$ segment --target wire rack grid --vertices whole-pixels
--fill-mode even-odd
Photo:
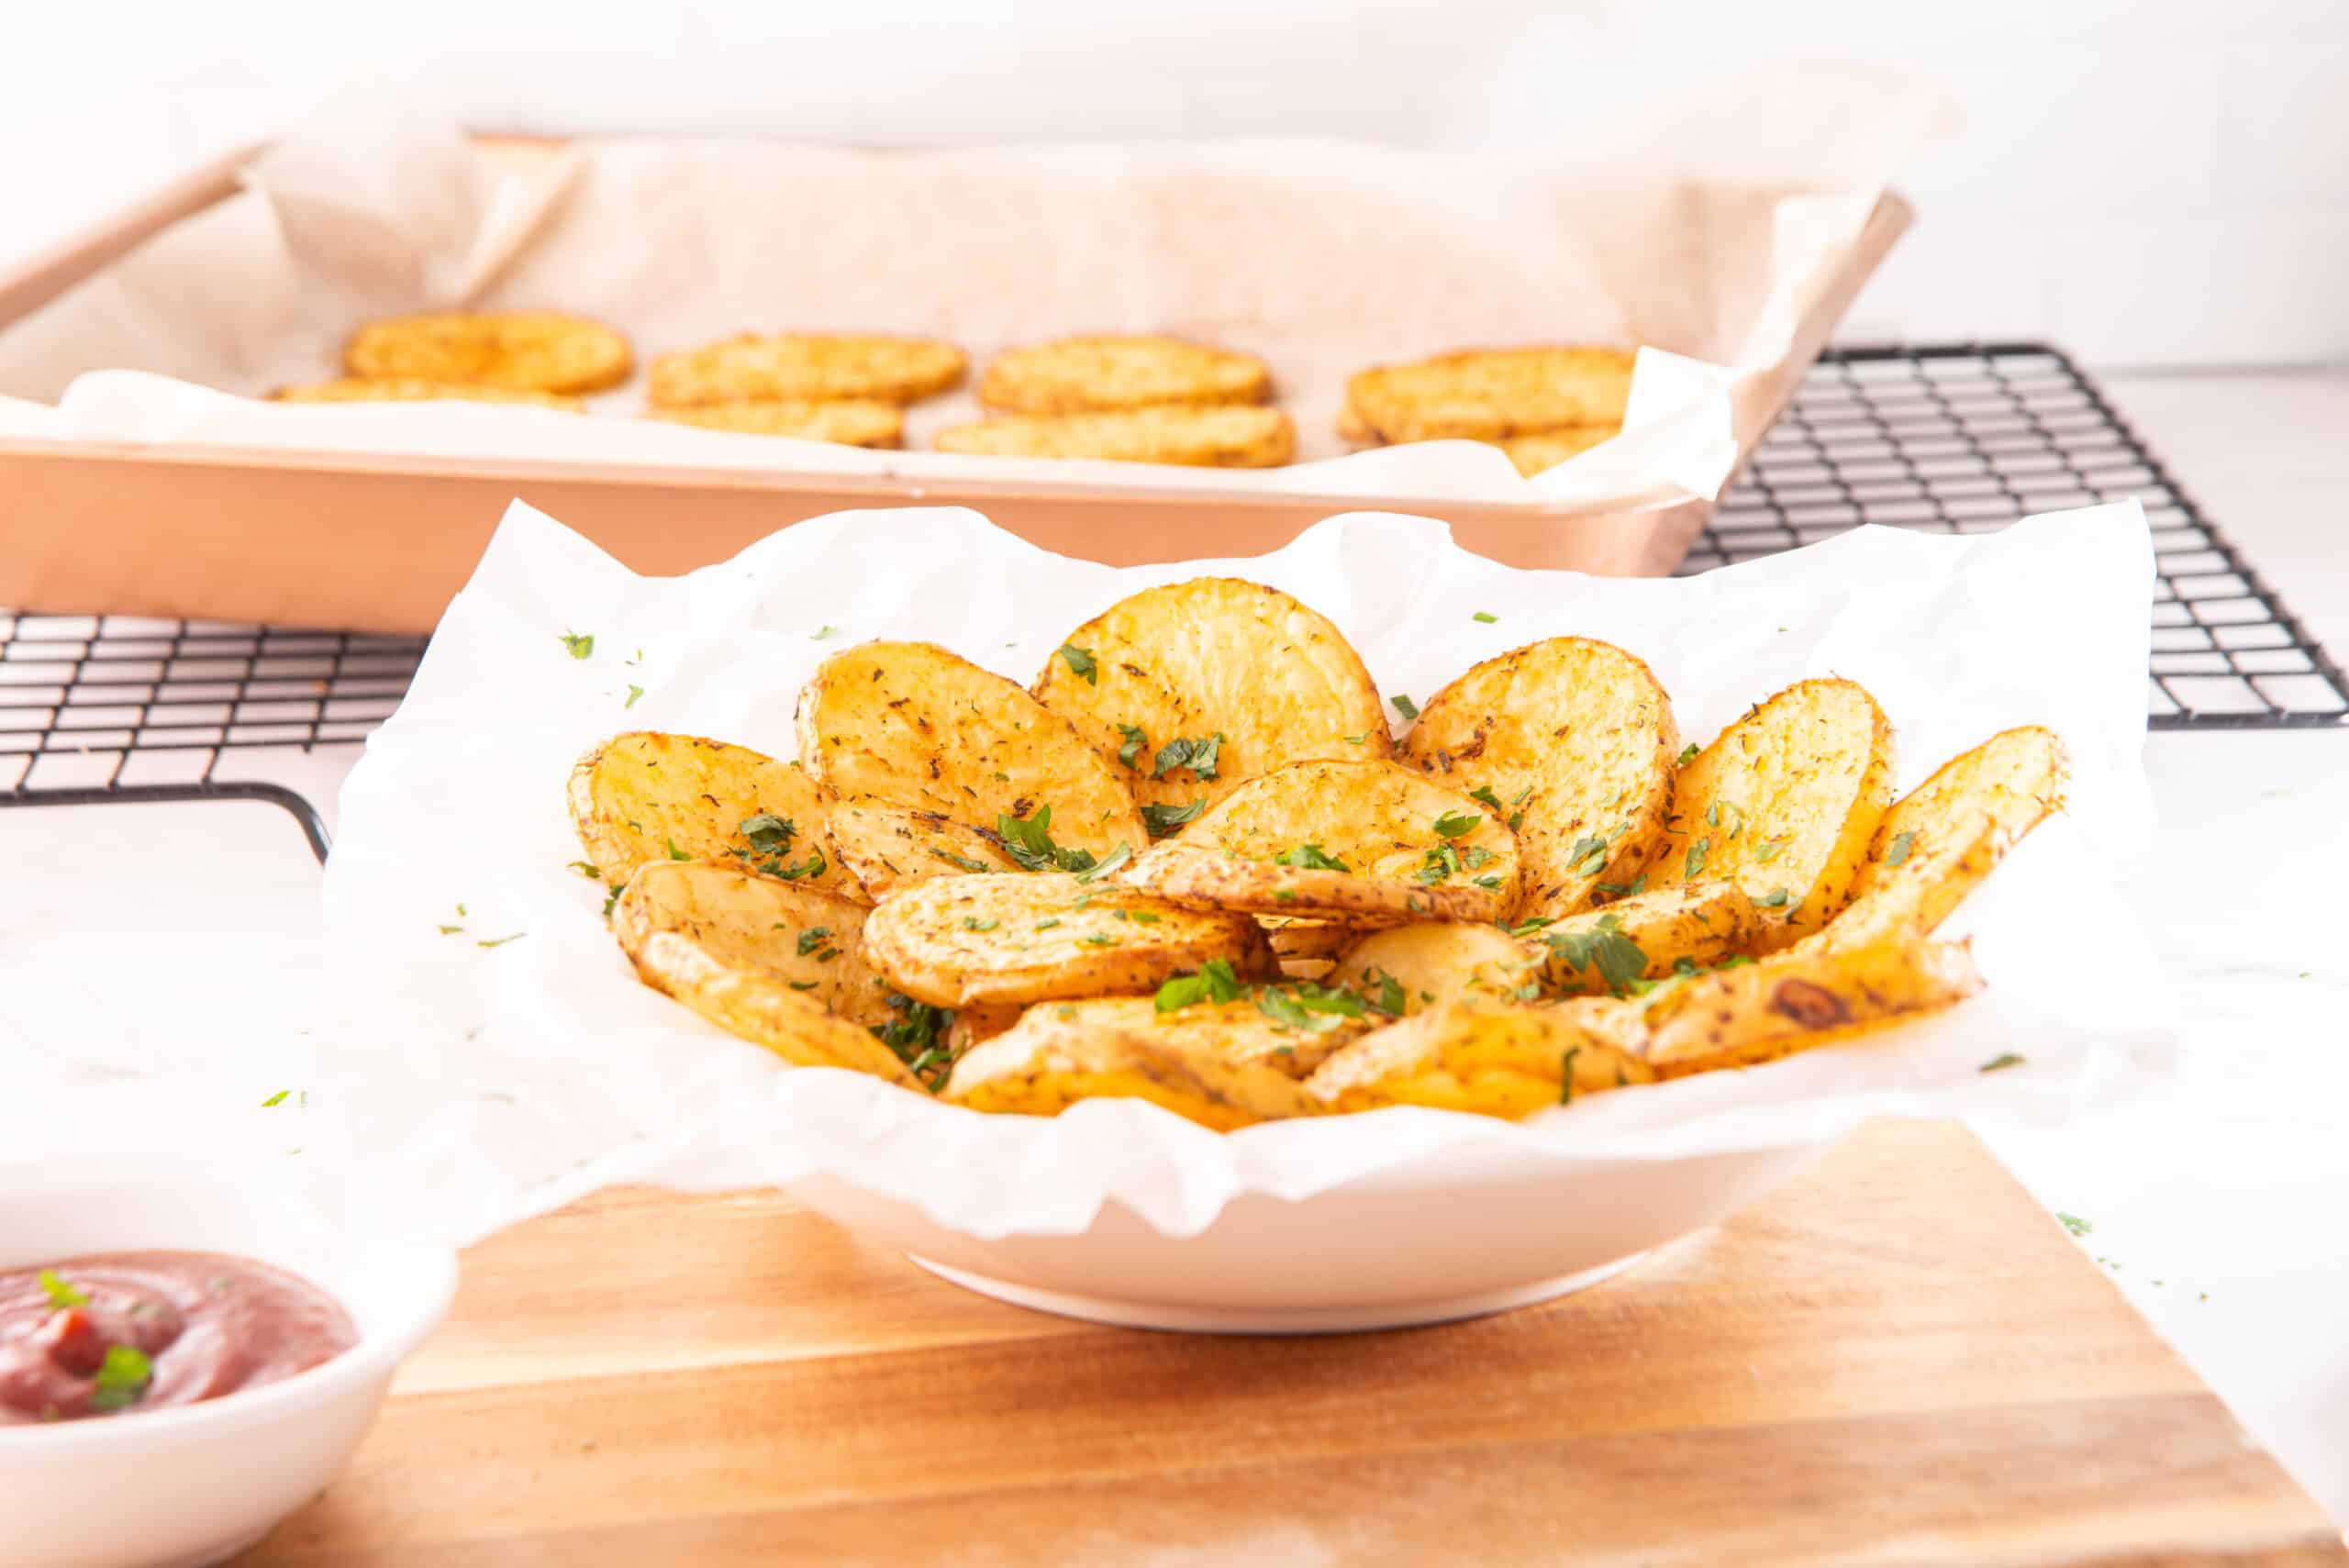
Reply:
[[[2075,365],[2047,345],[2025,343],[1835,350],[1803,383],[1680,569],[1687,574],[1810,543],[1867,522],[1953,534],[1994,530],[2025,515],[2135,497],[2151,518],[2158,562],[2149,701],[2151,725],[2163,729],[2331,726],[2349,723],[2349,686],[2340,671]],[[222,760],[233,752],[256,763],[273,747],[306,753],[356,745],[398,705],[424,651],[422,639],[112,617],[17,616],[0,609],[0,806],[225,798],[271,800],[293,812],[322,858],[328,843],[319,814],[298,792],[267,780],[221,776]]]

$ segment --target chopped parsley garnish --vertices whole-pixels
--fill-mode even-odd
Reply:
[[[835,626],[828,623],[820,625],[817,631],[811,635],[809,639],[820,642],[829,639],[840,629]]]
[[[1064,644],[1057,651],[1073,673],[1088,684],[1097,685],[1097,666],[1092,651]]]
[[[641,686],[631,684],[628,686],[628,696],[624,704],[624,710],[632,708],[644,694],[644,690]]]
[[[1123,739],[1118,755],[1119,763],[1130,769],[1137,768],[1139,753],[1147,747],[1146,732],[1139,726],[1120,724],[1116,726]]]
[[[1290,984],[1271,984],[1256,987],[1254,1001],[1259,1011],[1279,1024],[1319,1034],[1341,1027],[1345,1019],[1361,1018],[1365,1010],[1363,1001],[1348,992],[1325,988],[1312,983],[1300,981]]]
[[[1707,826],[1718,828],[1721,824],[1720,802],[1716,801],[1709,804],[1706,815]]]
[[[1523,937],[1534,934],[1542,929],[1554,923],[1555,917],[1534,917],[1513,925],[1504,922],[1498,923],[1505,933],[1512,937]]]
[[[1081,943],[1103,947],[1116,945],[1116,938],[1107,934],[1094,934],[1078,939]]]
[[[930,855],[966,873],[989,873],[995,869],[985,862],[973,858],[964,856],[933,846],[928,851]]]
[[[1562,1055],[1562,1080],[1560,1100],[1561,1105],[1570,1104],[1573,1098],[1574,1085],[1574,1062],[1583,1048],[1572,1047],[1564,1050]]]
[[[1470,871],[1475,871],[1497,858],[1493,852],[1479,846],[1471,845],[1462,851],[1464,865]]]
[[[1434,819],[1432,829],[1438,836],[1446,839],[1457,839],[1474,831],[1483,819],[1480,815],[1448,812]]]
[[[1169,1013],[1207,1000],[1219,1005],[1236,1000],[1245,992],[1228,960],[1217,959],[1208,961],[1197,973],[1177,976],[1163,984],[1154,995],[1154,1010],[1160,1014]]]
[[[665,839],[668,858],[674,862],[685,862],[693,859],[690,855],[677,847],[672,834]]]
[[[1063,849],[1055,844],[1051,834],[1052,806],[1040,805],[1032,816],[1024,819],[998,813],[996,828],[1010,858],[1028,872],[1043,872],[1057,869],[1074,873],[1093,870],[1097,862],[1089,851],[1080,849]]]
[[[885,997],[885,1004],[897,1017],[884,1024],[869,1026],[870,1032],[889,1048],[934,1095],[942,1088],[952,1066],[951,1059],[940,1042],[952,1024],[955,1014],[893,992]]]
[[[1773,891],[1769,896],[1751,899],[1755,908],[1766,908],[1775,909],[1787,907],[1791,895],[1786,888],[1781,887]]]
[[[1585,836],[1576,840],[1569,851],[1568,875],[1575,877],[1595,876],[1605,868],[1609,845],[1608,839],[1602,836]]]
[[[1982,1064],[1976,1071],[1983,1073],[1992,1073],[2024,1064],[2026,1059],[2019,1054],[2009,1052],[1999,1055]]]
[[[1399,694],[1388,699],[1390,703],[1407,722],[1416,721],[1420,710],[1408,695]]]
[[[566,632],[561,635],[560,639],[573,659],[583,662],[592,656],[595,643],[594,634],[576,634]]]
[[[1397,978],[1382,971],[1373,970],[1364,976],[1365,984],[1375,977],[1379,987],[1376,996],[1364,994],[1363,999],[1369,1008],[1390,1017],[1402,1017],[1407,1007],[1407,992]]]
[[[1492,891],[1498,891],[1503,884],[1503,879],[1497,873],[1472,878],[1474,885]]]
[[[600,873],[592,863],[582,861],[574,861],[567,863],[567,868],[578,871],[583,876],[592,880],[600,880]]]
[[[1784,840],[1771,840],[1755,845],[1753,851],[1753,859],[1758,863],[1766,863],[1776,858],[1785,848]]]
[[[1699,749],[1693,741],[1686,745],[1678,756],[1676,765],[1681,768],[1687,767],[1698,753]]]
[[[1141,814],[1152,840],[1169,837],[1181,826],[1196,819],[1205,808],[1206,799],[1202,797],[1182,806],[1151,804],[1141,806]]]
[[[2078,1217],[2057,1211],[2055,1217],[2070,1233],[2076,1237],[2090,1233],[2095,1229],[2090,1222]]]
[[[812,927],[801,932],[796,940],[796,951],[801,956],[807,956],[816,951],[832,934],[831,929],[827,927]]]
[[[1502,815],[1504,810],[1503,803],[1488,784],[1479,786],[1470,793],[1470,797],[1487,806],[1497,817]]]
[[[738,828],[754,851],[763,854],[778,854],[786,850],[790,842],[798,833],[793,820],[760,812],[745,818]]]
[[[144,1394],[152,1379],[152,1365],[149,1356],[131,1344],[117,1343],[109,1345],[95,1376],[94,1389],[87,1402],[92,1410],[109,1412],[121,1410],[136,1403]]]
[[[1414,879],[1422,884],[1431,886],[1441,883],[1462,869],[1459,854],[1447,840],[1426,851],[1425,861],[1421,868],[1414,873]]]
[[[1357,746],[1364,744],[1367,740],[1368,731],[1359,734],[1343,737],[1345,743]]]
[[[786,983],[790,988],[798,991],[812,991],[818,987],[819,982],[813,980],[805,981],[791,981]]]
[[[992,931],[999,926],[999,919],[990,918],[981,922],[976,917],[966,916],[962,918],[961,924],[963,929],[969,931],[981,932]]]
[[[279,1090],[261,1103],[263,1108],[273,1107],[283,1103],[289,1097],[291,1091]]]
[[[1153,924],[1160,923],[1162,917],[1157,913],[1152,911],[1136,909],[1131,911],[1119,911],[1120,916],[1137,924]]]
[[[1629,884],[1600,883],[1596,884],[1596,891],[1611,896],[1627,896],[1637,895],[1644,891],[1646,877],[1644,871]]]
[[[1208,738],[1197,740],[1178,738],[1169,742],[1156,753],[1152,777],[1162,780],[1174,768],[1188,768],[1200,781],[1212,781],[1218,777],[1218,753],[1226,738],[1220,731]]]
[[[1884,858],[1883,864],[1887,868],[1897,867],[1905,862],[1909,857],[1915,834],[1913,830],[1906,830],[1894,835]]]
[[[1480,610],[1474,613],[1472,617],[1475,622],[1483,624],[1495,624],[1499,617],[1488,612]]]
[[[1062,922],[1056,917],[1047,917],[1037,921],[1033,923],[1031,929],[1040,931],[1058,927]]]
[[[38,1282],[53,1307],[61,1310],[89,1305],[89,1296],[51,1270],[44,1268],[38,1275]]]
[[[1077,880],[1082,883],[1091,883],[1127,863],[1133,856],[1129,844],[1120,840],[1104,859],[1077,872]],[[1074,851],[1083,855],[1086,851]]]
[[[493,949],[520,939],[527,932],[518,931],[501,937],[477,940],[477,946],[484,949]]]
[[[1319,844],[1306,843],[1273,857],[1275,863],[1299,869],[1316,869],[1344,873],[1353,869],[1341,860],[1327,854]]]
[[[1703,869],[1709,846],[1709,838],[1700,838],[1687,851],[1684,861],[1684,880],[1693,880]]]
[[[1595,968],[1609,991],[1621,995],[1643,975],[1649,960],[1633,940],[1621,931],[1619,916],[1603,914],[1591,930],[1549,933],[1544,940],[1552,954],[1578,976]]]
[[[828,863],[820,851],[811,850],[807,861],[798,864],[786,866],[778,858],[770,858],[761,863],[755,868],[763,873],[791,881],[819,877],[826,871]]]

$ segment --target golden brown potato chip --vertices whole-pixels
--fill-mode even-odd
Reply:
[[[649,862],[731,859],[744,869],[844,896],[860,896],[855,881],[823,851],[823,833],[832,801],[803,770],[749,749],[696,737],[641,731],[618,734],[582,756],[569,779],[568,798],[573,826],[597,877],[610,885],[624,882],[638,867]]]
[[[1635,354],[1629,350],[1586,347],[1530,347],[1514,349],[1460,350],[1408,364],[1381,366],[1357,373],[1348,384],[1347,406],[1354,421],[1388,443],[1462,437],[1487,440],[1571,427],[1621,423],[1627,402]]]
[[[1889,806],[1878,826],[1871,849],[1852,886],[1854,902],[1890,880],[1917,884],[1918,904],[1912,925],[1920,935],[1929,933],[1973,887],[2008,844],[2020,840],[2053,811],[2061,809],[2068,766],[2062,743],[2052,731],[2034,726],[2009,729],[1948,762],[1914,790]],[[1998,828],[1997,850],[1968,876],[1961,875],[1926,891],[1920,883],[1920,853],[1967,835],[1976,817],[1987,817]]]
[[[1088,459],[1191,466],[1261,468],[1285,465],[1295,454],[1295,430],[1288,415],[1270,407],[1169,406],[1060,416],[1009,416],[941,428],[933,441],[939,450],[985,455],[1063,459]]]
[[[1542,981],[1545,994],[1555,996],[1624,992],[1638,980],[1657,981],[1689,969],[1708,969],[1759,950],[1765,928],[1751,897],[1732,882],[1708,881],[1651,890],[1555,920],[1528,939],[1533,950],[1542,954]]]
[[[1807,942],[1761,960],[1694,976],[1661,990],[1641,1009],[1637,1053],[1664,1078],[1763,1062],[1849,1040],[1854,1033],[1895,1019],[1952,1006],[1980,990],[1981,980],[1966,947],[1922,940],[1905,937],[1839,948]],[[1603,997],[1557,1004],[1561,1012],[1596,1006],[1620,1006]]]
[[[1605,1030],[1576,1019],[1561,1009],[1486,999],[1444,1002],[1339,1049],[1306,1083],[1307,1094],[1330,1110],[1342,1112],[1415,1104],[1514,1119],[1590,1095],[1653,1080],[1655,1073]]]
[[[1161,1016],[1147,998],[1045,1003],[1029,1007],[1016,1026],[976,1048],[957,1063],[946,1093],[972,1109],[1052,1117],[1084,1098],[1143,1098],[1218,1131],[1309,1113],[1315,1108],[1295,1079],[1249,1052],[1248,1045],[1265,1034],[1260,1014],[1244,1002]]]
[[[1336,963],[1324,983],[1354,992],[1386,1014],[1408,1016],[1455,999],[1537,1001],[1542,950],[1486,923],[1420,922],[1371,933],[1353,945]]]
[[[744,871],[737,862],[657,861],[639,868],[614,908],[613,924],[624,948],[637,951],[653,930],[675,931],[728,969],[757,971],[856,1024],[887,1023],[886,987],[863,961],[862,933],[867,909],[863,905]]]
[[[724,431],[784,437],[890,450],[902,444],[905,414],[896,404],[874,400],[746,399],[680,407],[651,409],[646,417]]]
[[[1892,730],[1872,696],[1856,684],[1838,678],[1798,682],[1751,710],[1677,772],[1669,826],[1645,874],[1648,887],[1664,888],[1703,878],[1733,880],[1753,898],[1764,922],[1763,947],[1780,947],[1820,929],[1842,907],[1888,803],[1893,766]]]
[[[618,384],[629,375],[634,362],[628,340],[616,329],[585,318],[551,312],[526,311],[472,312],[456,311],[376,321],[361,328],[345,345],[344,365],[351,377],[406,378],[563,394],[593,393]]]
[[[1490,811],[1392,762],[1321,758],[1292,762],[1248,781],[1195,820],[1178,841],[1161,844],[1135,860],[1119,881],[1194,906],[1343,920],[1365,917],[1500,919],[1515,906],[1518,891],[1518,843]]]
[[[1032,875],[966,875],[931,880],[902,889],[874,911],[864,927],[865,959],[897,989],[919,1001],[948,1007],[1152,992],[1166,980],[1220,958],[1242,979],[1272,973],[1272,957],[1260,929],[1243,915],[1190,909],[1108,883],[1059,873]]]
[[[270,394],[272,400],[294,403],[462,401],[533,406],[577,414],[585,407],[579,398],[529,390],[431,381],[415,378],[347,378],[283,386]]]
[[[1066,718],[1047,709],[1018,685],[930,643],[875,641],[845,650],[824,662],[799,695],[796,716],[801,752],[809,773],[842,798],[871,797],[938,813],[960,822],[1008,831],[1000,818],[1018,818],[1063,851],[1080,851],[1105,861],[1121,845],[1138,852],[1148,841],[1131,795],[1111,768]],[[1056,860],[1068,870],[1083,870],[1085,864],[1065,852]]]
[[[1497,443],[1521,473],[1531,478],[1620,434],[1620,422],[1567,428],[1502,438]]]
[[[672,996],[718,1027],[763,1047],[793,1064],[847,1067],[911,1087],[915,1082],[896,1055],[866,1029],[834,1014],[825,1000],[828,992],[851,1004],[861,979],[841,977],[854,958],[845,950],[829,965],[816,956],[850,928],[858,906],[718,865],[661,862],[646,866],[632,878],[614,909],[614,932],[645,984]],[[797,953],[799,937],[815,929],[830,930],[807,956]],[[759,926],[763,920],[787,928],[764,942]]]
[[[1269,399],[1271,385],[1268,367],[1253,356],[1163,337],[1078,337],[1006,350],[991,361],[977,387],[978,401],[989,410],[1008,414],[1052,415],[1163,405],[1258,404]]]
[[[1067,717],[1127,782],[1141,805],[1163,808],[1218,802],[1246,780],[1303,757],[1386,758],[1393,751],[1378,691],[1358,655],[1332,623],[1285,593],[1232,578],[1203,578],[1143,590],[1117,603],[1071,633],[1031,687],[1044,706]]]
[[[954,821],[940,814],[870,801],[837,802],[828,814],[824,841],[832,860],[852,876],[869,900],[877,903],[914,883],[948,875],[1020,872],[1020,868],[1004,853],[1000,838]]]
[[[1664,834],[1679,738],[1668,698],[1644,662],[1612,644],[1563,636],[1531,644],[1475,665],[1430,698],[1398,748],[1401,758],[1449,789],[1471,795],[1517,833],[1524,862],[1520,917],[1561,917],[1586,907],[1595,893],[1628,891]]]
[[[654,406],[667,407],[752,400],[874,400],[902,406],[959,385],[968,367],[965,354],[952,344],[924,339],[800,334],[743,335],[692,350],[657,355],[650,372],[649,396]]]

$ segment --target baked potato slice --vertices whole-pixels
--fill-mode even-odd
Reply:
[[[649,731],[618,734],[588,751],[573,767],[567,788],[570,814],[588,862],[602,881],[618,886],[647,862],[731,858],[745,869],[842,896],[860,896],[855,880],[821,849],[832,799],[801,769],[747,748],[701,738]]]
[[[914,883],[946,875],[1019,872],[1021,868],[1004,852],[1001,839],[953,820],[939,813],[901,807],[872,800],[835,803],[827,817],[823,840],[832,861],[852,877],[869,901],[878,903]]]
[[[1153,336],[1071,338],[1006,350],[988,364],[975,389],[982,406],[997,413],[1048,415],[1167,405],[1257,404],[1266,401],[1272,392],[1269,367],[1255,356],[1172,338]]]
[[[1040,1003],[1029,1008],[1013,1028],[978,1046],[958,1062],[945,1092],[972,1109],[1052,1117],[1084,1098],[1142,1098],[1217,1131],[1311,1113],[1316,1107],[1295,1077],[1265,1062],[1254,1048],[1268,1037],[1260,1014],[1243,1001],[1160,1016],[1147,998]]]
[[[1610,643],[1561,636],[1528,645],[1474,666],[1429,699],[1399,747],[1401,759],[1445,787],[1473,796],[1516,833],[1523,857],[1521,917],[1561,917],[1581,910],[1599,893],[1627,891],[1664,836],[1679,736],[1669,700],[1645,662]]]
[[[898,990],[921,1002],[946,1007],[1151,993],[1163,982],[1219,958],[1244,978],[1273,973],[1273,958],[1261,929],[1245,915],[1188,908],[1132,890],[1062,873],[1021,876],[961,875],[922,882],[898,892],[868,917],[863,933],[865,960]]]
[[[1902,935],[1835,948],[1809,941],[1761,960],[1698,974],[1661,991],[1640,1010],[1635,1050],[1658,1076],[1668,1078],[1765,1062],[1825,1045],[1843,1043],[1859,1033],[1900,1018],[1953,1006],[1979,991],[1982,983],[1967,947]],[[1559,1003],[1561,1010],[1620,1006],[1601,998]]]
[[[887,1017],[880,988],[857,957],[855,938],[861,906],[712,862],[655,862],[640,869],[620,895],[614,911],[614,932],[643,983],[668,995],[712,1023],[768,1050],[795,1065],[834,1066],[866,1072],[911,1088],[918,1084],[897,1054],[855,1018],[878,1021]]]
[[[360,328],[344,346],[344,365],[349,377],[378,380],[408,378],[566,395],[597,392],[620,384],[633,372],[633,355],[627,339],[615,328],[584,317],[546,311],[453,311],[373,321]]]
[[[1464,996],[1446,1001],[1339,1049],[1305,1082],[1308,1095],[1328,1111],[1347,1112],[1396,1105],[1419,1105],[1515,1119],[1586,1095],[1654,1079],[1653,1070],[1620,1045],[1613,1031],[1552,1007]]]
[[[1908,884],[1902,898],[1913,904],[1910,928],[1922,936],[1937,927],[2009,847],[2061,806],[2069,766],[2060,740],[2052,731],[2034,726],[2007,730],[1948,762],[1886,812],[1852,887],[1854,905],[1893,884]],[[1973,840],[1986,820],[1994,828],[1987,855],[1935,856],[1932,851]]]
[[[1181,840],[1147,851],[1119,875],[1124,884],[1196,906],[1332,919],[1429,917],[1491,920],[1508,915],[1518,897],[1518,844],[1512,832],[1486,807],[1390,762],[1320,758],[1292,762],[1248,781],[1198,817]]]
[[[1542,957],[1540,977],[1545,995],[1622,994],[1636,981],[1658,981],[1687,970],[1710,968],[1757,951],[1764,928],[1753,900],[1732,882],[1708,881],[1642,892],[1594,909],[1557,918],[1527,940]]]
[[[1430,921],[1391,928],[1364,935],[1341,956],[1327,976],[1324,984],[1350,990],[1389,1015],[1411,1015],[1457,999],[1535,1000],[1542,951],[1538,944],[1513,938],[1493,924]]]
[[[1203,578],[1144,590],[1121,600],[1070,633],[1030,688],[1044,706],[1067,717],[1127,784],[1144,809],[1166,819],[1202,802],[1211,807],[1249,779],[1305,757],[1386,759],[1393,750],[1378,692],[1361,659],[1334,625],[1286,593],[1232,578]]]
[[[1873,697],[1854,682],[1833,678],[1805,680],[1770,697],[1724,730],[1677,773],[1668,826],[1644,877],[1648,887],[1660,890],[1707,878],[1732,880],[1756,902],[1765,950],[1782,947],[1820,929],[1843,907],[1887,806],[1894,763],[1891,728]]]
[[[1413,363],[1372,367],[1349,379],[1346,396],[1348,423],[1390,443],[1462,438],[1490,440],[1566,427],[1620,422],[1626,410],[1636,356],[1632,350],[1598,346],[1527,346],[1505,349],[1472,349],[1437,355]]]
[[[959,385],[967,372],[967,358],[959,347],[936,339],[818,334],[744,334],[694,349],[662,353],[651,361],[647,395],[656,408],[751,400],[877,400],[902,406]]]
[[[1148,843],[1131,793],[1067,718],[1046,708],[1015,684],[930,642],[874,641],[844,650],[825,661],[798,696],[796,717],[801,753],[809,775],[844,799],[868,797],[937,813],[964,824],[998,827],[1016,820],[1046,834],[1056,852],[1030,867],[1083,870],[1124,846],[1130,854]]]

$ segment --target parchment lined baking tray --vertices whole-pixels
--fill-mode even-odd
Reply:
[[[1331,512],[1385,507],[1443,517],[1466,549],[1515,564],[1640,575],[1671,572],[1706,523],[1712,497],[1657,494],[1632,506],[1597,508],[1542,501],[1436,501],[1406,493],[1387,496],[1263,491],[1188,474],[1160,488],[1141,468],[1114,482],[822,473],[404,453],[260,450],[176,443],[0,437],[0,488],[9,516],[0,562],[0,601],[25,607],[424,631],[467,574],[507,503],[518,496],[561,517],[639,572],[669,575],[725,558],[757,538],[806,517],[852,507],[967,503],[1043,548],[1119,564],[1269,550]],[[1911,219],[1907,204],[1887,193],[1814,275],[1777,361],[1740,376],[1728,397],[1740,460],[1771,422],[1854,296]],[[243,190],[258,152],[226,161],[0,283],[0,333],[182,223],[200,218]],[[495,145],[505,159],[561,155],[567,144],[506,139]]]

